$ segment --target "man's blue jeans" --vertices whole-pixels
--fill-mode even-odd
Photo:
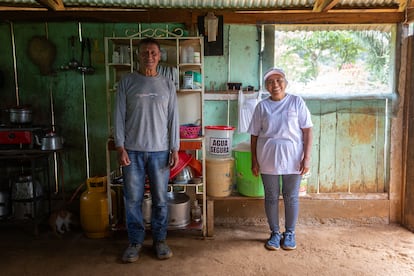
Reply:
[[[126,214],[126,225],[130,244],[142,244],[145,238],[145,224],[143,219],[142,206],[145,190],[144,188],[147,175],[150,183],[150,190],[152,197],[152,215],[151,222],[152,236],[154,241],[165,240],[167,235],[168,219],[168,184],[170,171],[169,162],[169,151],[151,152],[127,151],[131,162],[130,165],[123,167],[124,189],[124,198]]]

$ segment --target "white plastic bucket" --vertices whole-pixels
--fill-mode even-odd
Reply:
[[[235,127],[229,126],[206,126],[205,129],[206,146],[207,144],[206,154],[207,158],[228,158],[232,157],[232,144],[233,134]]]

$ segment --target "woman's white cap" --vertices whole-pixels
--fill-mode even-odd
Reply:
[[[270,69],[265,73],[263,79],[264,77],[264,81],[266,81],[268,77],[270,77],[272,75],[280,75],[285,79],[286,79],[285,74],[283,70],[278,68],[272,68]]]

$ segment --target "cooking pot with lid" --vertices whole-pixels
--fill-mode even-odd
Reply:
[[[8,109],[10,123],[17,124],[30,124],[32,121],[32,110],[30,107],[26,106],[18,106]]]

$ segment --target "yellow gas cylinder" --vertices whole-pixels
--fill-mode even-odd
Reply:
[[[81,225],[87,237],[92,238],[101,238],[108,237],[110,233],[107,188],[107,177],[93,177],[88,179],[86,183],[87,187],[86,191],[82,193],[80,200],[80,215]],[[111,190],[111,199],[114,208],[114,204],[115,192]]]

